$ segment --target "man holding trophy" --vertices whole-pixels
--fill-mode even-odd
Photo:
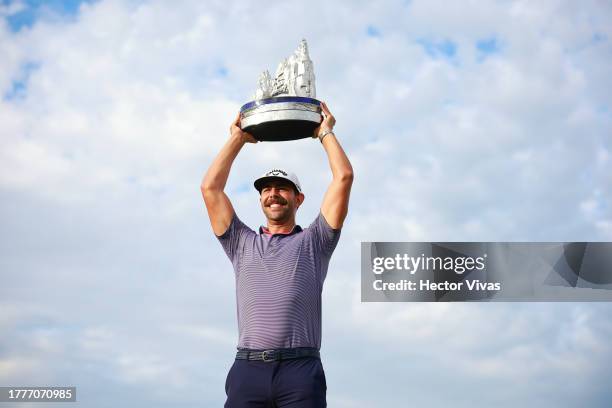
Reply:
[[[227,396],[225,407],[287,407],[298,408],[326,406],[326,381],[319,353],[321,342],[321,294],[330,259],[339,239],[340,231],[347,213],[353,174],[350,162],[333,132],[335,118],[324,103],[314,99],[314,75],[305,40],[296,52],[280,64],[273,82],[267,72],[261,75],[255,101],[245,104],[230,128],[230,137],[210,166],[202,182],[201,189],[213,230],[231,261],[235,271],[239,336],[237,356],[227,376],[225,387]],[[255,180],[254,185],[260,195],[260,203],[267,222],[257,233],[241,222],[224,190],[233,161],[246,143],[292,140],[310,136],[319,139],[327,155],[332,174],[332,180],[324,196],[319,214],[305,230],[295,223],[295,215],[305,196],[297,177],[285,168],[274,168]]]

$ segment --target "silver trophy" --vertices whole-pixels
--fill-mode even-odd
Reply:
[[[240,110],[241,128],[261,141],[282,141],[300,139],[312,136],[315,128],[319,125],[322,119],[320,102],[315,97],[315,79],[312,61],[309,56],[306,40],[302,40],[295,52],[279,64],[273,80],[267,70],[260,75],[258,87],[253,100],[243,105]]]

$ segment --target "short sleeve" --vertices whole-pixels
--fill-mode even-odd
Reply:
[[[331,256],[339,240],[341,229],[333,229],[325,219],[321,212],[308,228],[314,241],[315,247],[320,254],[322,256],[329,259]]]
[[[233,264],[236,260],[239,253],[244,246],[246,238],[251,234],[255,234],[256,233],[242,222],[235,213],[234,213],[230,224],[225,232],[221,235],[217,237],[227,255]]]

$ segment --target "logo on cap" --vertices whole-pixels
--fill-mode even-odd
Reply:
[[[277,176],[280,174],[281,174],[285,177],[289,175],[284,171],[279,169],[274,169],[265,174],[267,175],[265,176]]]

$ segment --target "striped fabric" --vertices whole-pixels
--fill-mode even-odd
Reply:
[[[236,286],[237,312],[239,333],[238,348],[261,349],[309,347],[320,349],[321,343],[321,293],[331,255],[339,240],[340,230],[331,228],[320,212],[314,222],[304,230],[297,224],[290,234],[264,234],[261,227],[259,235],[244,224],[235,213],[226,232],[218,238],[234,267]]]

